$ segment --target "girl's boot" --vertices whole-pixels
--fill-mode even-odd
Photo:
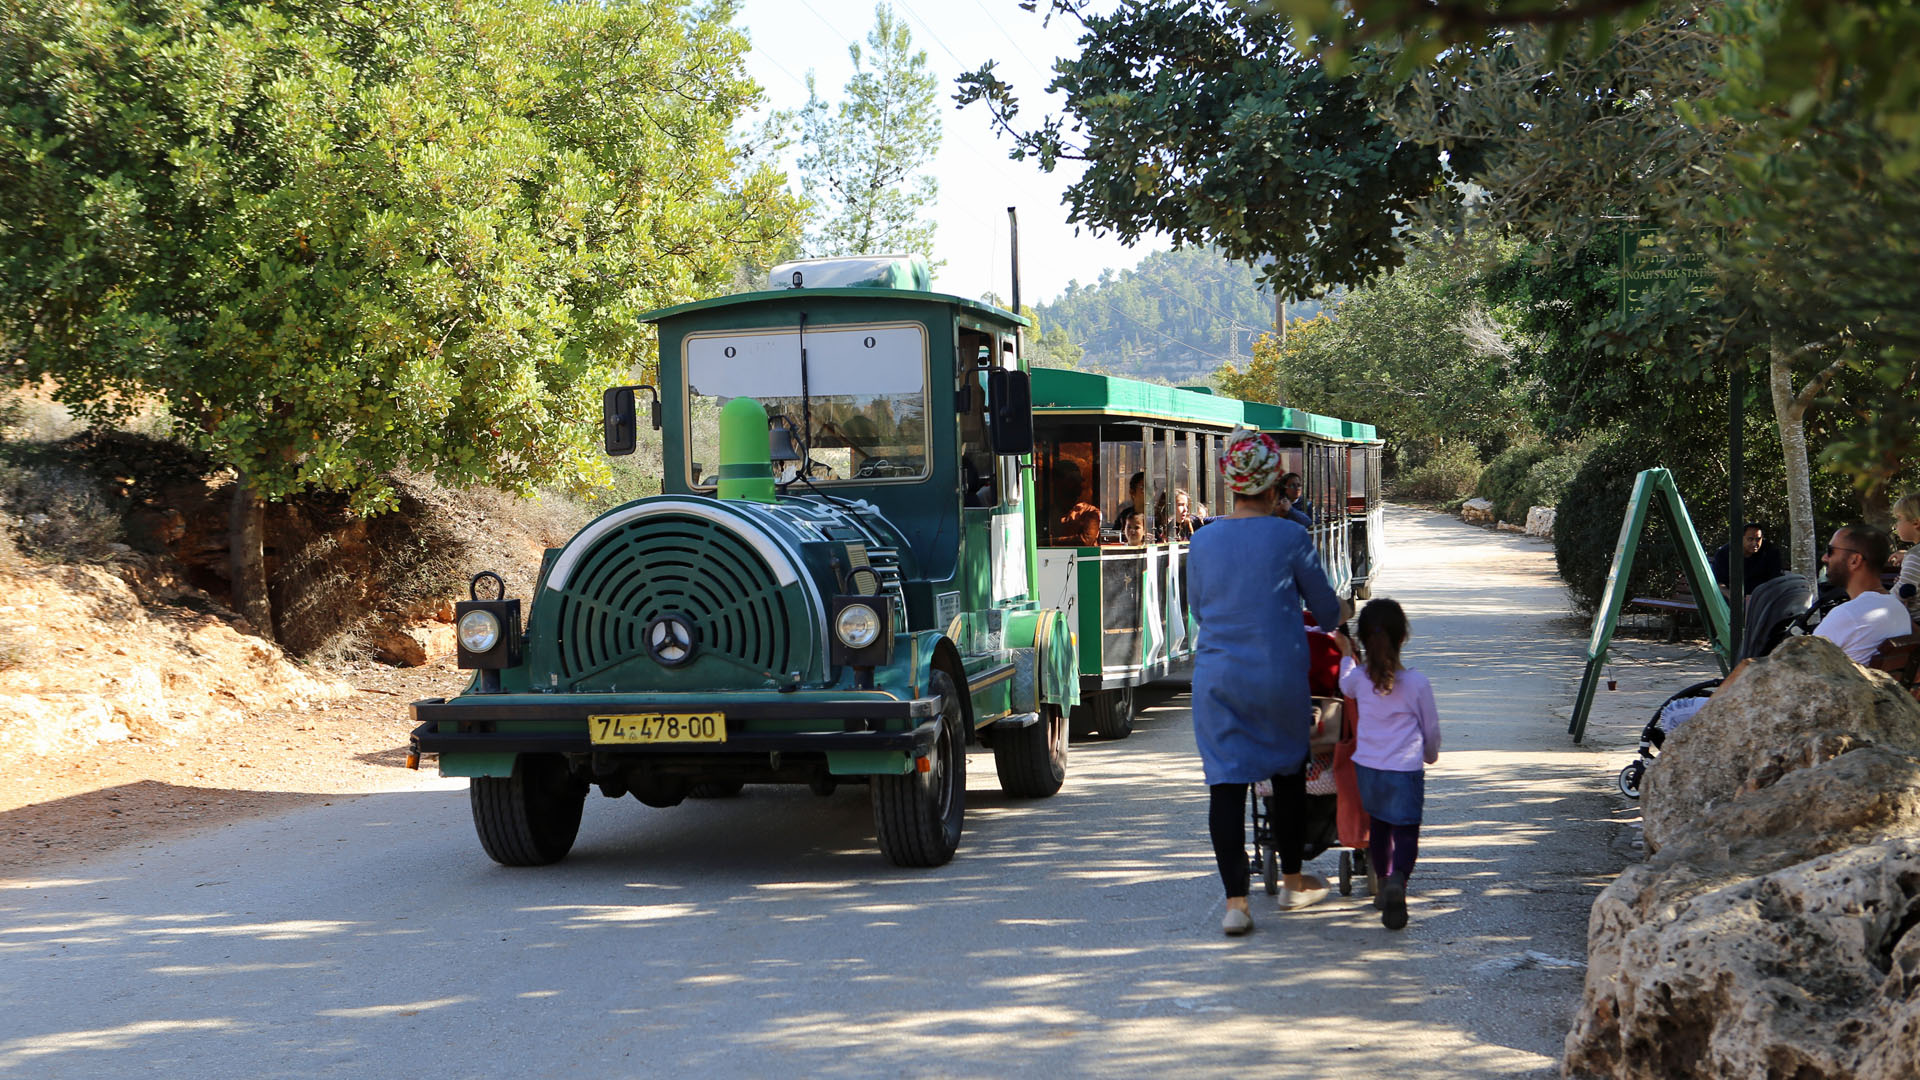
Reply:
[[[1383,925],[1390,930],[1399,930],[1406,926],[1408,919],[1406,905],[1406,877],[1399,875],[1392,875],[1384,879],[1378,901]]]

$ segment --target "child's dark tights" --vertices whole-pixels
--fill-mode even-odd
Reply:
[[[1418,855],[1419,825],[1396,825],[1387,823],[1376,817],[1371,819],[1369,850],[1372,865],[1381,876],[1398,876],[1404,882],[1410,875]]]

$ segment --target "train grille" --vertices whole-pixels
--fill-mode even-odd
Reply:
[[[647,653],[642,631],[657,617],[678,612],[697,628],[699,653],[718,652],[737,661],[751,673],[783,674],[803,667],[794,641],[792,599],[752,547],[724,525],[690,515],[662,514],[639,519],[600,538],[575,566],[560,597],[557,622],[559,677],[574,685]]]

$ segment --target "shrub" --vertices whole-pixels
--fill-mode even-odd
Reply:
[[[1555,507],[1584,462],[1591,448],[1587,446],[1579,446],[1557,452],[1535,463],[1528,471],[1519,491],[1517,503],[1521,508],[1518,516],[1508,520],[1523,522],[1526,512],[1535,506]]]
[[[1529,506],[1522,493],[1530,469],[1551,454],[1552,449],[1544,444],[1514,445],[1494,457],[1480,474],[1474,489],[1475,495],[1492,501],[1497,519],[1512,522],[1523,522]]]
[[[1474,485],[1481,475],[1482,465],[1471,444],[1461,442],[1446,445],[1436,451],[1421,464],[1403,471],[1395,487],[1395,496],[1422,501],[1438,503],[1459,498],[1474,490]]]
[[[110,557],[124,532],[119,512],[111,505],[92,476],[72,465],[46,460],[35,460],[22,464],[0,465],[0,505],[21,551],[51,561],[93,561]]]

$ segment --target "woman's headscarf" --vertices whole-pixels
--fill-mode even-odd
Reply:
[[[1240,429],[1228,437],[1226,453],[1220,458],[1220,465],[1231,490],[1238,495],[1257,495],[1272,487],[1280,475],[1282,463],[1280,448],[1273,438],[1262,432]]]

